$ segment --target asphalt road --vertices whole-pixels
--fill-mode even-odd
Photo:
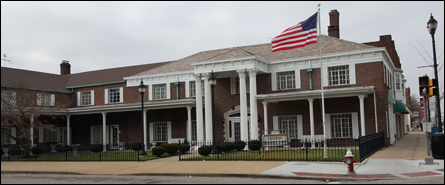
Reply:
[[[1,174],[1,184],[444,184],[444,180],[443,176],[423,178],[415,178],[391,180],[380,180],[374,181],[370,180],[348,181],[337,181],[330,179],[330,181],[311,180],[291,179],[254,178],[222,177],[202,177],[180,176],[141,176],[119,175],[71,175],[49,174]]]

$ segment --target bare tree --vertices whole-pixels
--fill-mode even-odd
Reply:
[[[47,120],[37,119],[43,115],[53,119],[57,117],[53,114],[58,110],[58,107],[48,106],[48,97],[52,96],[48,92],[42,91],[31,90],[23,88],[1,88],[1,119],[2,135],[6,135],[15,140],[17,144],[25,146],[31,146],[31,137],[35,137],[39,130],[43,128],[49,131],[55,131],[54,124],[47,124]],[[16,130],[15,135],[12,135],[8,129],[2,129],[5,128],[9,128],[13,126]],[[24,153],[29,157],[29,149]]]

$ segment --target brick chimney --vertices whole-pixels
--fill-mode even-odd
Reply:
[[[332,37],[340,38],[339,27],[339,12],[335,9],[333,10],[331,10],[329,14],[330,18],[330,26],[328,26],[328,35]]]
[[[71,64],[70,66],[69,61],[65,60],[62,60],[62,63],[60,65],[60,74],[63,75],[68,75],[70,74],[70,70]]]

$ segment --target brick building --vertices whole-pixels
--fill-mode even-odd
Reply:
[[[357,43],[340,39],[339,28],[339,12],[333,9],[330,13],[331,24],[328,28],[329,36],[324,35],[319,37],[318,43],[301,48],[271,53],[271,43],[205,51],[174,61],[102,70],[71,74],[69,61],[62,61],[60,75],[1,67],[2,96],[13,93],[18,84],[28,83],[19,87],[35,90],[38,106],[58,106],[57,114],[63,117],[50,121],[58,127],[56,132],[47,134],[45,130],[39,130],[32,142],[36,144],[59,143],[70,144],[93,143],[142,142],[142,137],[147,147],[164,142],[172,143],[182,141],[211,140],[215,128],[215,137],[220,140],[257,139],[272,130],[280,130],[292,139],[317,138],[327,138],[353,138],[378,132],[384,132],[386,145],[392,144],[404,135],[405,114],[409,113],[406,107],[405,81],[402,74],[401,64],[390,35],[380,36],[380,41],[365,43]],[[216,77],[214,119],[211,108],[211,93],[208,77],[213,72]],[[141,115],[141,95],[138,90],[141,81],[148,87],[144,97],[145,114]],[[2,144],[15,143],[8,140],[3,129],[7,129],[14,135],[14,128],[2,128],[2,140]],[[49,92],[44,102],[38,92]],[[322,110],[322,90],[325,103],[324,120]],[[320,44],[322,53],[320,58]]]

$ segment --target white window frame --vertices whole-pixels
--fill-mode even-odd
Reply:
[[[336,66],[328,67],[328,72],[329,86],[344,85],[349,85],[350,83],[350,78],[349,65],[344,65],[340,66]]]
[[[105,104],[112,104],[119,103],[123,103],[123,87],[117,87],[119,88],[115,88],[105,89],[105,96],[104,101],[105,99]],[[117,91],[117,93],[113,93],[113,91]],[[112,101],[113,99],[113,97],[115,97],[114,101]]]
[[[292,89],[296,89],[296,75],[295,71],[287,71],[283,72],[277,72],[276,77],[276,85],[278,90],[285,90]]]
[[[197,127],[196,120],[192,120],[192,123],[191,128],[192,128],[191,133],[192,135],[191,134],[192,138],[191,136],[192,141],[197,141]],[[203,127],[204,141],[206,140],[206,136],[205,121],[203,121]]]
[[[189,88],[190,96],[188,97],[196,97],[196,81],[190,81],[189,84]],[[201,80],[201,92],[204,97],[205,94],[205,87],[204,80]]]
[[[55,104],[55,95],[53,94],[45,94],[37,93],[37,105],[44,106],[54,106]]]
[[[57,132],[55,131],[51,131],[47,129],[44,128],[42,132],[43,136],[42,134],[42,142],[45,143],[53,142],[57,142]]]
[[[89,90],[91,91],[81,91],[77,92],[77,105],[80,106],[85,106],[94,105],[94,90]],[[90,92],[90,104],[84,104],[85,102],[83,98],[84,98],[83,92],[84,93],[88,93],[86,92]]]
[[[289,120],[289,119],[295,121],[296,123],[294,130],[295,130],[293,134],[294,135],[288,135],[288,138],[291,139],[299,139],[303,138],[303,124],[302,115],[281,115],[277,116],[273,116],[273,129],[275,130],[279,130],[283,133],[282,134],[286,134],[290,132],[288,131],[287,131],[284,133],[280,130],[280,126],[281,122],[282,121],[286,119]],[[289,129],[289,125],[287,125],[288,128],[286,129]]]
[[[152,94],[153,92],[153,98],[154,100],[158,100],[167,99],[167,84],[155,84],[151,87],[153,87]]]
[[[16,141],[11,137],[15,137],[16,135],[16,127],[1,127],[1,145],[14,144],[16,144]],[[5,142],[6,141],[8,142]]]
[[[171,121],[165,121],[163,122],[150,122],[149,125],[150,135],[149,133],[150,137],[150,143],[154,142],[152,141],[159,142],[166,142],[164,141],[157,141],[153,140],[155,139],[155,124],[158,123],[167,123],[167,141],[169,144],[172,140],[171,127]]]
[[[395,82],[396,90],[401,90],[401,81],[400,74],[395,74]]]
[[[9,105],[4,105],[2,101],[1,106],[15,106],[16,98],[16,92],[12,91],[1,91],[1,95],[3,100],[8,101],[9,101]]]
[[[332,123],[331,119],[331,115],[336,114],[351,114],[352,122],[352,132],[353,130],[352,138],[354,139],[358,139],[359,137],[359,124],[358,113],[356,112],[348,112],[344,113],[333,113],[325,114],[325,120],[326,124],[325,124],[327,132],[326,134],[326,138],[331,139],[329,138],[333,138],[331,129]]]
[[[98,143],[102,144],[103,142],[103,125],[93,125],[90,127],[91,133],[91,137],[90,137],[92,145],[93,144],[98,144]]]
[[[331,114],[331,130],[330,130],[332,138],[353,138],[353,129],[352,124],[353,126],[352,119],[352,114]]]

